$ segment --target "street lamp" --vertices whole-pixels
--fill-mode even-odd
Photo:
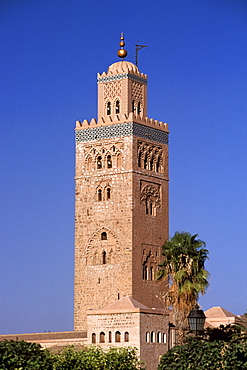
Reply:
[[[205,321],[206,317],[202,309],[199,308],[198,304],[195,305],[195,306],[190,312],[187,318],[188,318],[189,327],[191,331],[196,333],[196,337],[197,335],[197,333],[203,331]]]

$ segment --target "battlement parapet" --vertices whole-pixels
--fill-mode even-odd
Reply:
[[[143,117],[142,114],[136,114],[132,112],[128,116],[124,114],[119,114],[112,116],[101,117],[97,122],[95,118],[91,119],[90,123],[86,118],[84,121],[76,121],[76,130],[78,130],[92,128],[118,124],[130,122],[134,122],[139,123],[143,125],[161,130],[167,132],[169,132],[168,127],[168,123],[165,123],[161,121],[155,120],[153,118]]]

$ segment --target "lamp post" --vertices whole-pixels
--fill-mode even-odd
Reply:
[[[195,305],[195,306],[190,312],[187,318],[188,318],[189,327],[192,332],[195,332],[197,338],[197,333],[203,331],[205,321],[206,317],[202,309],[199,308],[198,304]]]

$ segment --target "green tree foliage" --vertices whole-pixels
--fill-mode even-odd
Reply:
[[[185,232],[182,233],[176,232],[175,235],[162,246],[162,254],[164,258],[159,266],[159,270],[156,275],[156,279],[159,280],[166,278],[168,279],[168,291],[164,295],[164,300],[167,307],[172,307],[173,311],[173,322],[179,331],[179,335],[182,336],[187,326],[187,316],[198,300],[199,293],[204,294],[208,286],[208,282],[207,279],[209,275],[204,266],[209,251],[205,248],[205,242],[197,238],[197,234],[195,235]]]
[[[8,341],[6,340],[1,342],[0,343],[0,369],[3,370],[52,370],[52,363],[50,358],[46,351],[42,350],[41,345],[33,343],[28,343],[24,341],[12,340]]]
[[[95,346],[87,347],[86,346],[81,349],[77,350],[72,347],[69,347],[56,354],[51,355],[53,362],[53,369],[56,370],[138,370],[142,367],[138,359],[137,354],[135,349],[130,347],[116,348],[111,347],[108,351],[104,351],[99,347]]]
[[[68,347],[55,354],[50,353],[48,350],[43,350],[39,344],[32,343],[28,343],[24,341],[6,341],[0,342],[0,370],[137,370],[141,369],[141,364],[138,359],[136,349],[130,347],[116,348],[111,348],[105,352],[99,347],[94,346],[88,347],[83,347],[79,350],[77,350],[72,347]]]
[[[159,370],[226,370],[242,370],[247,369],[247,342],[235,341],[228,342],[222,341],[216,341],[210,342],[195,340],[195,339],[184,345],[174,347],[162,356],[158,369]]]

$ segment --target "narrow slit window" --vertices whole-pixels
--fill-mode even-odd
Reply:
[[[140,114],[141,112],[141,104],[142,103],[138,102],[137,113]]]
[[[103,251],[102,256],[102,264],[106,264],[106,253],[107,252]]]
[[[107,188],[106,195],[107,200],[109,200],[111,197],[111,189],[109,188]]]
[[[92,344],[95,344],[96,342],[96,334],[94,333],[92,333]]]
[[[100,189],[98,189],[98,201],[102,201],[102,190]]]
[[[120,103],[118,99],[116,102],[115,113],[118,114],[120,113]]]
[[[108,340],[109,338],[109,343],[113,342],[112,341],[112,333],[113,332],[109,331],[109,336]]]
[[[100,156],[98,156],[97,161],[97,169],[102,169],[102,157]]]
[[[115,334],[115,342],[121,342],[121,334],[118,330]]]
[[[124,336],[124,340],[125,342],[129,342],[129,332],[125,332]]]
[[[112,168],[112,160],[111,155],[108,155],[107,158],[107,168]]]
[[[106,232],[102,232],[101,235],[101,240],[107,240],[107,233]]]
[[[135,110],[135,101],[133,99],[132,104],[132,111],[134,114]]]
[[[111,115],[111,104],[109,101],[107,104],[107,115]]]

